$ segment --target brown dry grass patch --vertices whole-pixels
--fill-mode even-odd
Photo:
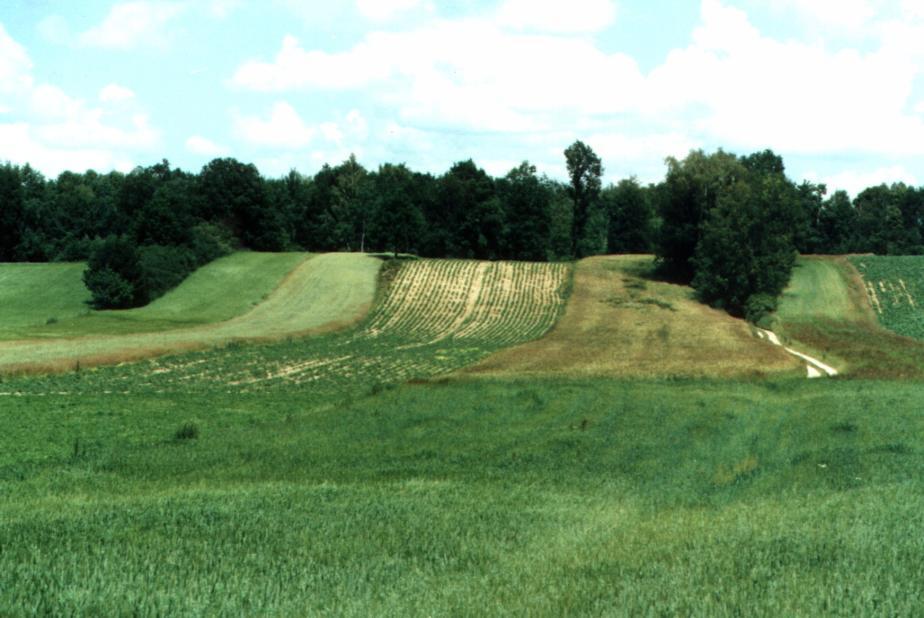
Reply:
[[[651,256],[600,256],[583,260],[577,264],[572,295],[563,316],[549,334],[539,340],[496,353],[466,372],[477,374],[509,375],[627,376],[636,377],[663,376],[751,376],[790,371],[804,371],[803,365],[779,348],[755,338],[748,324],[696,301],[689,287],[652,279],[653,262]]]

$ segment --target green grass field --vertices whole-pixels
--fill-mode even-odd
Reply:
[[[91,297],[81,278],[85,265],[81,263],[49,264],[12,264],[2,263],[0,267],[0,340],[25,336],[35,326],[45,326],[47,322],[71,319],[91,311],[87,304]]]
[[[849,259],[863,277],[868,298],[881,324],[887,328],[901,335],[924,340],[924,309],[921,305],[924,300],[924,258],[917,256],[854,256]]]
[[[258,394],[169,392],[144,395],[50,395],[6,398],[0,411],[0,615],[142,614],[413,615],[481,614],[586,615],[914,615],[924,603],[921,527],[924,523],[924,389],[920,384],[792,380],[763,383],[702,381],[597,381],[486,381],[401,386],[374,394],[351,391],[329,396],[288,383]],[[198,438],[177,438],[179,429],[191,422],[198,428]]]
[[[643,279],[624,268],[579,268],[566,311],[571,269],[563,265],[431,260],[396,262],[337,255],[311,258],[252,312],[230,320],[289,330],[307,315],[330,322],[372,296],[377,273],[380,281],[373,307],[358,323],[340,330],[258,344],[236,342],[134,363],[44,375],[0,377],[0,615],[623,615],[786,616],[849,615],[915,615],[924,604],[924,414],[924,385],[919,381],[849,379],[888,361],[888,371],[924,365],[923,345],[878,327],[855,272],[843,260],[799,269],[776,318],[783,335],[810,346],[835,345],[837,355],[868,354],[843,379],[809,381],[786,372],[749,378],[569,376],[566,368],[537,377],[515,377],[481,368],[476,379],[456,370],[563,337],[584,341],[617,336],[621,319],[632,333],[645,330],[631,320],[672,319],[676,312],[702,320],[679,287]],[[740,349],[735,324],[712,321]],[[824,303],[806,299],[815,285],[827,290]],[[600,290],[581,289],[584,279],[606,283]],[[651,355],[660,354],[657,337],[646,341]]]
[[[216,260],[196,271],[176,288],[144,307],[117,311],[95,311],[88,306],[90,295],[81,281],[85,264],[0,264],[0,339],[54,338],[104,334],[124,334],[161,331],[227,320],[250,310],[278,286],[284,277],[309,256],[299,253],[270,253],[240,252]]]
[[[885,329],[877,321],[875,312],[867,296],[863,279],[848,259],[843,257],[813,257],[799,259],[789,285],[781,297],[779,309],[771,321],[773,329],[781,336],[784,342],[833,366],[848,376],[871,378],[924,378],[924,343],[918,342]]]
[[[267,278],[278,285],[274,290],[270,283],[263,283],[256,291],[242,289],[248,277],[257,278],[253,270],[246,276],[240,276],[241,270],[229,277],[208,275],[212,279],[223,279],[224,283],[212,287],[220,296],[215,300],[226,307],[211,309],[205,299],[196,305],[193,293],[177,289],[177,296],[160,307],[152,305],[149,314],[140,309],[138,315],[150,315],[158,330],[133,334],[91,335],[66,339],[0,341],[0,373],[41,369],[57,370],[126,361],[176,351],[224,344],[232,341],[270,339],[299,335],[310,331],[348,324],[362,317],[369,308],[374,297],[380,260],[356,254],[327,254],[307,259],[302,255],[284,255],[268,271]],[[164,319],[173,303],[200,306],[199,318],[229,314],[253,305],[254,299],[264,296],[264,300],[246,312],[221,322],[178,328],[163,331]],[[281,280],[285,267],[296,267]],[[144,320],[138,317],[132,324],[143,324]]]

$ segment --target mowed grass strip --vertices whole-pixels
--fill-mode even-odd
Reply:
[[[868,296],[864,280],[848,258],[840,256],[804,257],[798,261],[789,285],[782,295],[779,308],[773,319],[773,327],[785,342],[835,367],[843,374],[858,377],[883,378],[924,378],[924,343],[891,332],[880,325]]]
[[[0,615],[481,615],[700,615],[717,616],[916,615],[923,603],[924,445],[924,390],[920,383],[797,380],[756,383],[701,380],[478,380],[403,386],[371,396],[347,391],[323,399],[303,389],[247,395],[56,396],[9,398],[0,409]],[[178,429],[194,424],[196,436]]]
[[[649,256],[603,256],[582,260],[576,266],[572,292],[564,314],[548,335],[536,341],[499,352],[466,371],[475,374],[498,375],[577,376],[735,376],[797,371],[802,365],[781,350],[754,337],[747,323],[697,302],[690,287],[659,281],[653,278],[653,259]]]
[[[62,320],[68,320],[89,312],[88,302],[91,297],[82,280],[85,263],[0,263],[0,339],[18,338],[33,328]]]
[[[178,351],[206,347],[239,340],[268,340],[343,327],[362,318],[368,310],[374,297],[381,260],[358,254],[323,254],[304,261],[283,279],[279,285],[265,300],[243,315],[222,322],[160,332],[110,336],[103,335],[41,341],[34,340],[0,342],[0,372],[68,370],[92,365],[109,364]],[[234,288],[225,290],[229,297],[233,296]]]
[[[126,310],[92,311],[86,304],[79,316],[10,331],[6,339],[77,337],[86,335],[103,334],[109,335],[164,331],[189,326],[224,321],[247,312],[268,296],[279,284],[283,278],[309,256],[304,253],[275,253],[239,252],[213,261],[194,272],[178,286],[144,307]],[[81,272],[73,274],[79,281],[85,266],[81,264]],[[29,290],[22,297],[28,299],[34,292]],[[83,294],[89,301],[89,292]]]

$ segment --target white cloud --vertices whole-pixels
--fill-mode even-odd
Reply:
[[[369,19],[376,20],[384,20],[392,17],[399,13],[407,11],[418,7],[422,4],[422,0],[356,0],[356,7],[360,14]]]
[[[112,83],[102,88],[99,93],[99,100],[104,103],[118,103],[131,100],[135,97],[135,93],[131,90],[125,87]]]
[[[642,77],[634,60],[623,54],[605,54],[584,38],[511,33],[486,20],[465,20],[453,22],[439,21],[409,32],[396,33],[374,32],[348,51],[330,54],[319,50],[306,51],[293,36],[285,36],[280,52],[272,62],[250,61],[239,67],[231,82],[241,88],[269,93],[302,89],[363,90],[398,108],[402,118],[430,124],[449,124],[482,131],[536,131],[547,127],[541,115],[548,112],[615,113],[631,108],[642,86]],[[587,75],[601,75],[607,78],[588,80]]]
[[[186,140],[185,145],[187,150],[195,154],[212,157],[220,156],[227,153],[227,149],[206,138],[199,135],[193,135]]]
[[[130,49],[143,46],[164,46],[168,38],[164,27],[184,10],[184,5],[174,2],[156,2],[143,0],[123,3],[114,5],[102,23],[80,34],[78,40],[83,45],[113,49]]]
[[[81,171],[89,169],[102,170],[132,168],[131,163],[119,157],[107,149],[97,148],[72,148],[50,147],[36,137],[27,123],[0,124],[0,160],[8,160],[14,163],[23,164],[28,163],[48,175],[55,176],[64,171]]]
[[[236,111],[233,115],[235,133],[243,140],[257,146],[293,149],[301,148],[312,142],[317,132],[315,128],[306,125],[293,107],[285,102],[277,102],[273,107],[268,118],[242,115]]]
[[[503,25],[522,30],[536,30],[546,32],[595,32],[603,30],[613,23],[617,13],[615,3],[610,0],[570,0],[566,2],[559,0],[505,0],[498,11],[497,20]]]
[[[32,78],[30,74],[32,67],[32,63],[25,49],[8,35],[2,23],[0,23],[0,93],[20,93],[32,87]]]
[[[240,7],[243,3],[243,0],[210,0],[208,6],[210,14],[214,17],[221,19],[225,18]]]
[[[794,11],[805,19],[828,29],[832,28],[850,31],[856,31],[867,27],[876,15],[883,2],[874,0],[774,0],[773,4],[775,8]]]
[[[9,95],[3,106],[11,120],[0,127],[0,158],[23,163],[28,162],[47,173],[55,174],[65,169],[110,169],[128,164],[131,152],[156,148],[160,143],[160,132],[150,125],[148,117],[130,106],[117,109],[96,107],[70,95],[53,84],[35,82],[31,73],[32,64],[25,49],[12,40],[0,24],[0,92]],[[120,92],[107,86],[100,94]]]
[[[908,58],[885,49],[867,53],[850,50],[832,52],[821,45],[790,41],[782,42],[764,36],[751,25],[745,13],[724,5],[718,0],[702,0],[702,23],[695,32],[692,46],[671,52],[664,64],[653,71],[648,80],[648,108],[657,114],[678,115],[715,142],[732,148],[755,149],[769,147],[785,153],[820,154],[831,152],[865,152],[887,154],[924,154],[924,122],[905,113],[918,69]]]

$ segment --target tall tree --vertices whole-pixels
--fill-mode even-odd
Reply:
[[[414,177],[405,165],[383,164],[374,176],[375,200],[375,214],[372,227],[377,246],[381,249],[392,252],[397,256],[399,252],[413,252],[421,234],[424,224],[422,213],[413,199],[414,187]]]
[[[493,179],[471,160],[456,162],[438,181],[438,202],[440,210],[440,218],[448,228],[447,249],[457,257],[484,259],[492,259],[498,257],[503,236],[504,216],[501,204],[497,197]]]
[[[652,250],[654,238],[654,214],[648,190],[640,185],[635,177],[620,181],[616,186],[611,186],[604,190],[602,195],[609,217],[607,251],[611,253],[647,253]]]
[[[23,228],[24,202],[22,182],[19,168],[7,163],[0,167],[0,262],[12,261],[15,257],[17,248],[21,241]]]
[[[588,145],[578,140],[564,151],[570,182],[570,194],[574,204],[574,212],[572,224],[572,252],[575,257],[582,257],[590,251],[585,242],[589,235],[588,225],[593,209],[598,207],[602,182],[603,166],[601,160]]]
[[[659,209],[662,223],[658,241],[657,254],[663,265],[672,275],[691,279],[695,270],[691,261],[702,233],[702,226],[707,213],[716,205],[718,197],[726,188],[747,175],[748,171],[736,157],[721,150],[709,156],[700,150],[694,150],[683,161],[670,157],[666,161],[668,169],[662,188],[659,192]]]
[[[506,230],[503,253],[505,258],[518,260],[542,261],[546,259],[550,240],[550,206],[552,198],[552,190],[548,183],[538,177],[534,166],[525,161],[520,165],[512,170],[498,182],[498,192],[503,203],[508,223]]]

